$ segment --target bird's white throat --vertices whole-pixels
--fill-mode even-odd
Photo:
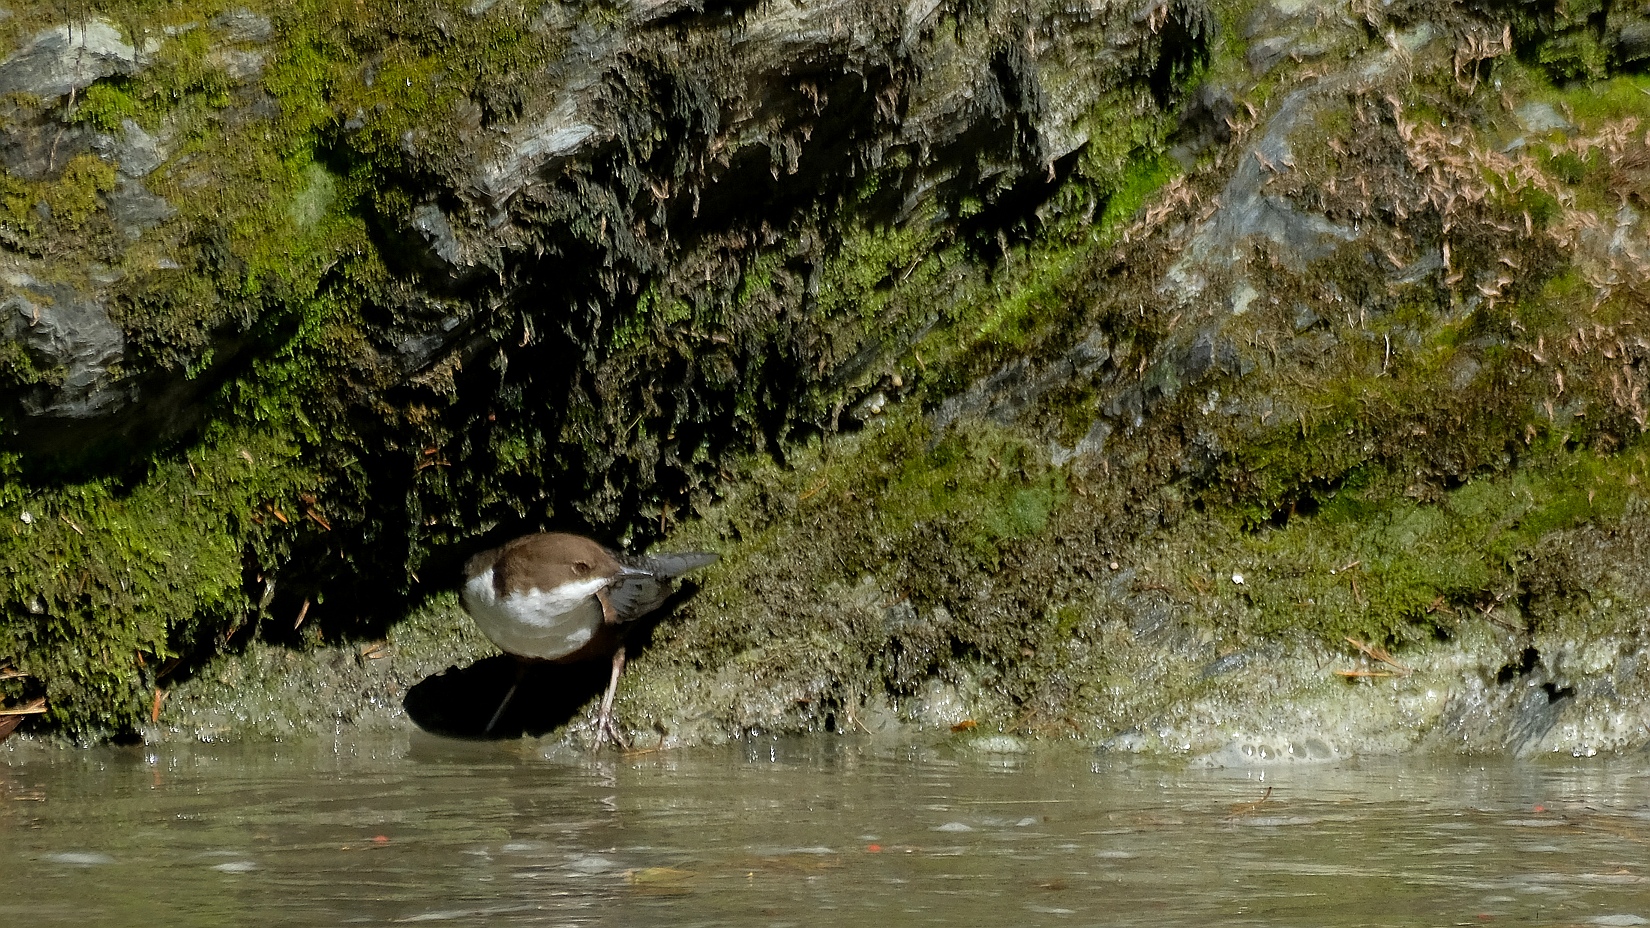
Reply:
[[[495,644],[512,653],[543,657],[556,657],[576,650],[591,639],[602,620],[601,608],[591,598],[611,581],[603,577],[563,584],[548,590],[531,589],[499,596],[495,588],[493,570],[489,569],[466,581],[463,592],[466,607],[481,629]]]

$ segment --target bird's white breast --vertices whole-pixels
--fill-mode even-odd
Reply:
[[[466,582],[462,595],[466,608],[484,634],[504,651],[522,656],[550,659],[572,653],[589,641],[603,622],[602,608],[594,595],[610,582],[609,578],[599,578],[563,584],[548,590],[531,589],[499,596],[494,585],[493,572],[490,568]]]

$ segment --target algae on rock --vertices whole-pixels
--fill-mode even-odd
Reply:
[[[909,390],[902,354],[928,332],[967,332],[972,312],[993,311],[991,257],[1065,211],[1099,208],[1121,184],[1136,147],[1152,147],[1210,38],[1201,5],[1003,3],[643,5],[405,3],[393,24],[355,3],[117,2],[68,20],[54,6],[25,4],[3,23],[5,281],[3,518],[12,526],[1,591],[0,652],[50,691],[53,724],[76,735],[131,731],[218,651],[245,648],[249,634],[295,645],[305,631],[371,638],[415,599],[444,588],[464,553],[504,534],[554,523],[640,546],[707,502],[745,455],[779,453]],[[1036,521],[1050,502],[1033,493],[987,539]]]
[[[1646,472],[1647,103],[1641,21],[1538,4],[868,4],[462,8],[431,0],[386,34],[344,3],[276,10],[167,8],[154,22],[193,30],[124,25],[133,59],[58,97],[13,93],[7,312],[104,314],[120,336],[48,353],[31,317],[6,320],[6,547],[0,650],[52,691],[56,724],[80,733],[144,727],[150,736],[287,732],[280,693],[327,682],[301,713],[327,725],[394,712],[370,703],[478,644],[408,632],[386,677],[339,639],[376,642],[406,603],[444,589],[463,554],[505,534],[553,525],[640,547],[659,536],[724,555],[632,664],[615,711],[640,742],[665,746],[781,732],[928,732],[964,745],[1033,734],[1231,762],[1432,747],[1523,752],[1624,750],[1650,741],[1640,558]],[[135,178],[176,213],[68,241],[64,223],[98,227],[75,203],[104,203]],[[32,13],[10,26],[16,49],[40,48],[53,23]],[[450,598],[407,627],[462,628]],[[83,169],[51,206],[46,191],[77,156]],[[92,273],[60,270],[64,254],[99,257]],[[259,681],[240,706],[223,680]]]

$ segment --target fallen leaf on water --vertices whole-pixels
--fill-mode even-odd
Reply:
[[[1251,802],[1235,804],[1231,807],[1231,815],[1235,816],[1247,814],[1255,811],[1270,801],[1270,797],[1273,791],[1272,787],[1268,786],[1258,800]]]
[[[1036,888],[1051,891],[1062,891],[1068,888],[1066,881],[1059,879],[1055,879],[1035,884]]]
[[[669,867],[649,867],[624,871],[623,875],[627,882],[639,889],[668,892],[686,892],[689,888],[688,883],[696,876],[695,872]]]

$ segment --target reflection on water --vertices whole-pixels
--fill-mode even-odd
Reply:
[[[546,755],[535,744],[467,743],[414,735],[351,744],[210,746],[61,751],[25,744],[0,747],[0,925],[314,925],[425,922],[500,925],[995,925],[1001,923],[1095,925],[1636,925],[1650,923],[1650,774],[1641,758],[1543,763],[1413,760],[1190,772],[1057,750],[1012,762],[819,739],[637,757]]]

